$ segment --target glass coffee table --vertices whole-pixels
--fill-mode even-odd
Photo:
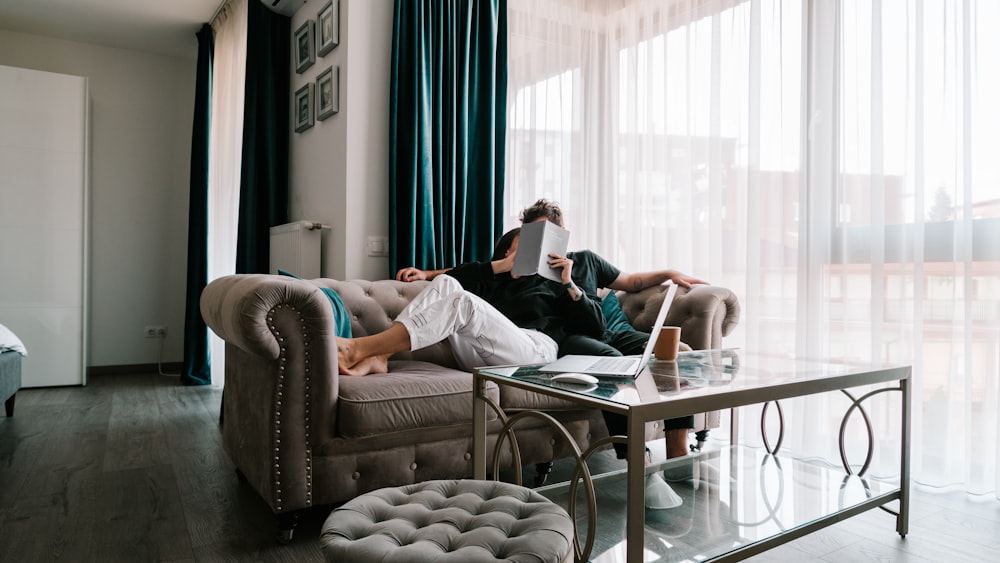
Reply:
[[[795,539],[862,512],[880,507],[896,515],[896,532],[905,537],[908,531],[909,494],[910,366],[864,365],[745,353],[738,350],[712,350],[681,353],[676,362],[652,361],[635,380],[601,376],[597,384],[585,385],[555,382],[536,365],[479,368],[474,373],[474,477],[484,479],[490,466],[496,476],[500,447],[516,446],[516,439],[500,440],[492,452],[487,452],[487,409],[495,411],[507,428],[515,429],[520,417],[547,417],[542,413],[521,412],[508,415],[484,392],[488,380],[575,402],[580,406],[619,413],[627,417],[629,434],[597,441],[585,452],[576,447],[577,471],[570,481],[538,488],[550,499],[567,507],[577,522],[577,559],[591,561],[740,560]],[[868,459],[858,472],[843,458],[843,469],[781,456],[779,440],[773,447],[764,435],[764,449],[740,446],[734,415],[729,446],[710,452],[693,454],[656,465],[645,465],[645,423],[694,414],[755,404],[777,405],[780,414],[780,399],[840,391],[850,399],[842,420],[861,418],[869,429]],[[883,393],[899,394],[899,475],[882,480],[865,475],[873,448],[871,420],[865,411],[866,400]],[[646,512],[643,504],[644,474],[662,470],[685,477],[685,487],[675,487],[686,501],[678,509]],[[608,446],[612,440],[629,444],[626,469],[592,476],[586,462],[595,452]],[[844,452],[844,425],[838,435]],[[876,385],[858,395],[855,388]],[[897,511],[885,506],[898,501]],[[574,442],[563,428],[564,438]],[[578,507],[581,497],[587,505]]]

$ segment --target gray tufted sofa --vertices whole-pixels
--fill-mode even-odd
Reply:
[[[458,368],[446,341],[422,350],[393,355],[389,374],[354,377],[338,376],[333,312],[320,286],[336,289],[352,316],[352,334],[362,336],[383,331],[427,282],[303,280],[277,275],[246,274],[218,277],[203,290],[200,302],[202,315],[209,327],[226,342],[223,446],[240,473],[278,517],[283,539],[290,539],[296,511],[309,507],[338,504],[375,489],[433,480],[466,478],[472,475],[472,376]],[[684,342],[697,349],[721,347],[722,339],[739,321],[739,305],[733,292],[718,286],[700,286],[679,291],[666,322],[682,326]],[[608,434],[601,413],[512,388],[489,387],[488,391],[506,410],[541,409],[557,417],[582,448]],[[523,464],[541,464],[570,454],[569,446],[541,421],[530,419],[516,428]],[[649,330],[663,294],[661,286],[633,294],[618,294],[624,311],[636,328]],[[500,424],[495,419],[490,425],[491,448]],[[648,429],[649,438],[662,437],[657,424]]]

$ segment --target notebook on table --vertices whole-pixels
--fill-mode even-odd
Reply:
[[[672,281],[667,283],[668,287],[642,356],[612,356],[566,355],[538,369],[543,372],[574,372],[592,375],[628,377],[636,377],[646,365],[652,356],[656,341],[663,326],[669,309],[677,291],[677,286]]]

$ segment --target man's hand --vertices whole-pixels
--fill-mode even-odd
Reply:
[[[431,270],[421,270],[414,267],[406,267],[398,271],[396,275],[396,280],[406,282],[425,280],[430,281],[441,275],[448,273],[452,269],[450,268]]]
[[[574,261],[566,257],[553,253],[549,255],[548,266],[554,269],[561,269],[561,280],[563,284],[572,283],[572,279],[571,274]]]
[[[692,286],[697,284],[710,285],[710,282],[691,276],[671,270],[672,275],[669,277],[676,285],[690,289]]]
[[[395,279],[399,281],[409,282],[428,279],[427,272],[413,267],[407,267],[399,270],[396,274]]]
[[[580,288],[576,286],[571,277],[574,261],[566,257],[553,253],[549,255],[548,266],[554,269],[560,269],[561,275],[561,281],[566,288],[570,296],[573,301],[578,301],[583,298],[583,292]]]
[[[490,262],[495,275],[512,271],[516,254],[516,247],[512,247],[506,254],[504,258]],[[520,277],[512,274],[512,277],[516,278]]]

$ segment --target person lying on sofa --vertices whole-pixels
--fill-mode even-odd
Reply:
[[[569,337],[579,335],[601,336],[605,327],[600,303],[572,284],[573,261],[567,257],[552,255],[549,265],[561,269],[561,283],[538,276],[515,277],[511,275],[520,228],[507,232],[498,243],[491,261],[463,264],[434,279],[400,314],[385,332],[358,338],[337,338],[339,372],[346,375],[363,375],[386,372],[388,357],[395,352],[419,349],[449,338],[458,364],[467,371],[479,366],[531,363],[548,363],[555,360],[561,342]]]
[[[710,282],[673,270],[665,270],[636,273],[623,272],[603,258],[590,250],[567,252],[567,258],[573,262],[571,281],[594,300],[601,302],[598,293],[600,288],[633,292],[662,284],[669,280],[682,287],[689,288],[697,284],[706,284]],[[583,334],[570,336],[561,342],[559,355],[573,354],[594,355],[634,355],[642,353],[649,338],[649,333],[633,330],[606,330],[598,337]],[[547,220],[565,229],[563,214],[558,204],[544,199],[540,199],[520,212],[520,221],[524,224]],[[403,281],[432,280],[452,269],[422,270],[412,267],[405,267],[396,272],[396,280]]]

